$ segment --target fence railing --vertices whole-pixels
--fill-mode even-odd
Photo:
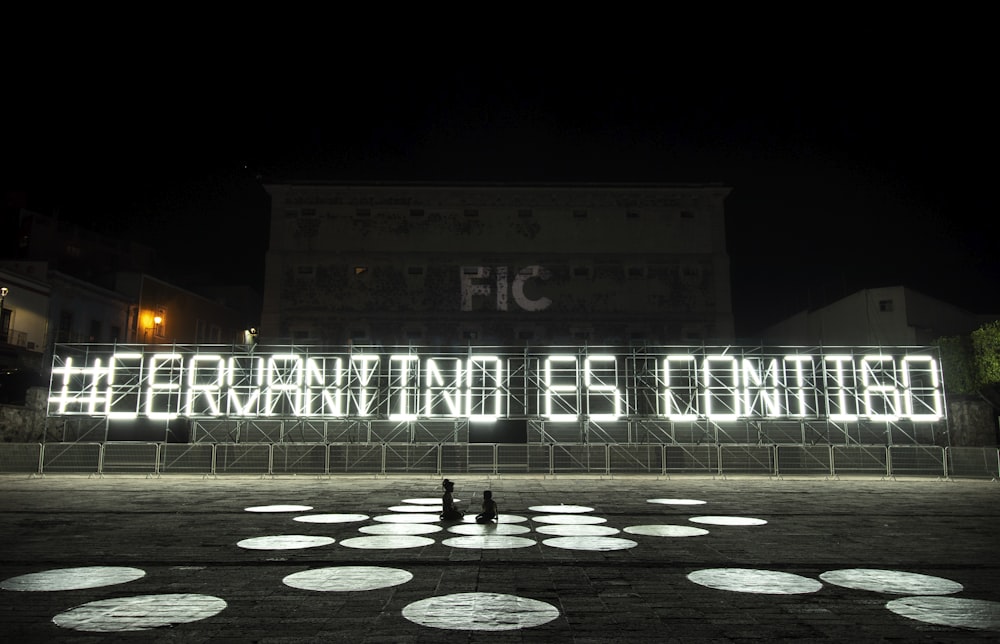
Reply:
[[[576,444],[332,443],[164,443],[131,441],[22,444],[0,444],[0,474],[83,474],[101,476],[108,474],[171,475],[250,475],[269,476],[363,474],[383,475],[402,474],[468,474],[613,475],[706,475],[716,477],[751,475],[775,477],[807,476],[833,478],[858,475],[884,477],[909,476],[1000,480],[1000,448],[858,445],[665,444],[661,445],[597,443]]]

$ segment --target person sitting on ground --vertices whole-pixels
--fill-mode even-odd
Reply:
[[[482,512],[476,516],[476,523],[483,524],[498,521],[498,507],[496,501],[493,499],[491,491],[487,490],[483,492]]]
[[[454,484],[455,483],[445,478],[442,484],[444,491],[442,498],[442,511],[440,515],[441,520],[451,521],[460,520],[465,516],[455,505],[453,496]]]

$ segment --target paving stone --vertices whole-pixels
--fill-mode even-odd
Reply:
[[[325,524],[292,521],[299,514],[356,513],[379,517],[409,498],[439,496],[440,478],[431,476],[345,477],[90,477],[49,475],[42,478],[0,476],[0,580],[61,568],[92,566],[132,566],[147,572],[136,581],[84,590],[36,592],[0,590],[0,632],[11,642],[247,642],[270,643],[343,642],[362,643],[536,642],[578,644],[620,642],[904,641],[989,642],[1000,640],[1000,631],[944,627],[898,616],[884,606],[897,596],[824,584],[818,592],[798,594],[757,594],[713,589],[689,581],[688,573],[710,568],[748,568],[787,573],[818,580],[822,572],[845,568],[889,569],[942,577],[964,585],[957,597],[999,602],[996,528],[1000,523],[1000,484],[994,481],[936,480],[711,478],[478,476],[454,477],[458,499],[475,499],[491,488],[503,511],[524,516],[536,545],[524,548],[478,550],[445,546],[441,542],[456,535],[445,531],[429,534],[434,543],[416,548],[364,550],[340,545],[372,521]],[[530,506],[584,504],[613,528],[656,524],[693,525],[695,516],[740,516],[767,520],[760,526],[702,525],[709,534],[684,538],[618,534],[638,544],[629,550],[583,551],[546,546]],[[219,597],[227,607],[212,617],[144,632],[96,633],[64,629],[51,621],[57,614],[91,602],[142,595],[169,595],[187,593]],[[433,628],[410,621],[402,613],[413,602],[456,593],[500,593],[547,603],[558,610],[558,617],[544,624],[502,632]],[[323,592],[293,588],[281,582],[290,573],[335,566],[376,566],[406,569],[414,578],[398,586],[353,592]],[[286,534],[333,537],[332,545],[297,550],[256,551],[235,545],[245,538]],[[244,508],[274,504],[307,505],[314,509],[301,513],[249,513]],[[685,506],[648,503],[653,498],[700,499],[704,505]],[[459,504],[466,512],[477,509],[467,501]]]

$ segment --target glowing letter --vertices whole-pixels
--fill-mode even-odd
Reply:
[[[177,417],[179,408],[183,367],[183,358],[181,354],[155,354],[150,358],[147,379],[145,415],[151,418],[170,419]],[[158,379],[166,371],[164,380]]]
[[[586,357],[584,364],[584,385],[586,392],[587,415],[594,420],[617,420],[621,415],[621,394],[618,388],[617,363],[616,357],[612,355],[594,355]],[[598,365],[595,371],[595,363],[610,363],[609,367]]]
[[[903,381],[905,392],[905,415],[915,422],[924,421],[935,422],[942,418],[941,397],[939,387],[937,362],[931,356],[907,356],[902,359]],[[926,363],[926,368],[915,367],[920,363]]]
[[[738,361],[735,357],[723,355],[705,356],[703,363],[704,413],[709,419],[727,421],[736,419],[740,414],[739,378],[740,371]],[[725,411],[724,413],[713,413],[713,401],[717,401]],[[713,362],[723,363],[720,367],[713,370],[712,366]]]
[[[199,354],[191,357],[188,363],[188,384],[185,409],[185,415],[189,417],[201,415],[216,416],[221,415],[220,406],[221,389],[226,375],[225,360],[219,355],[203,355]],[[203,397],[205,405],[196,409],[195,404]],[[198,368],[201,362],[211,363],[204,369]]]
[[[664,358],[663,364],[664,374],[663,378],[664,414],[669,420],[684,421],[690,421],[698,419],[697,370],[694,356],[687,354],[682,355],[669,355]],[[686,363],[686,365],[678,369],[671,366],[671,364]]]

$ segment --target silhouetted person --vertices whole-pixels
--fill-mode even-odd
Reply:
[[[476,516],[476,522],[481,524],[490,523],[498,519],[498,508],[497,503],[493,500],[491,491],[488,490],[483,492],[482,512]]]
[[[451,521],[461,520],[464,515],[454,504],[453,492],[455,483],[445,478],[442,484],[444,491],[442,498],[442,511],[440,515],[440,520]]]

